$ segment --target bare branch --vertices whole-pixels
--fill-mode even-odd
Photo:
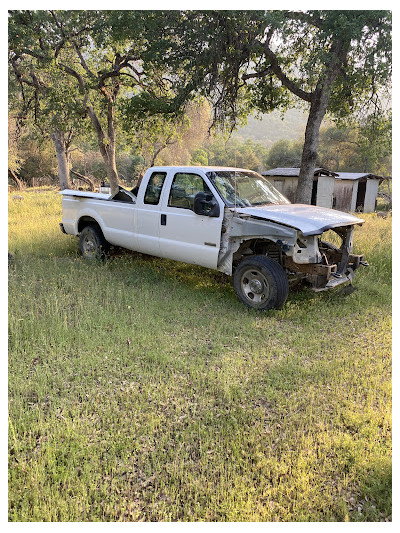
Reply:
[[[95,187],[93,182],[90,178],[79,173],[78,172],[71,169],[70,172],[74,175],[80,180],[89,185],[91,191],[94,191]]]

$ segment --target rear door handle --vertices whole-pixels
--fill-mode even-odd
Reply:
[[[164,225],[165,227],[166,223],[166,219],[167,215],[165,214],[161,214],[161,225]]]

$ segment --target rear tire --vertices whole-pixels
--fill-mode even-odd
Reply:
[[[288,295],[289,289],[288,279],[284,270],[279,263],[265,256],[257,255],[259,256],[252,256],[241,261],[235,271],[233,278],[233,283],[235,291],[239,299],[248,307],[261,310],[280,309],[286,301]]]
[[[79,247],[82,255],[85,259],[90,260],[96,259],[99,260],[104,260],[109,252],[110,245],[106,240],[99,226],[93,225],[87,225],[81,232],[79,240]]]

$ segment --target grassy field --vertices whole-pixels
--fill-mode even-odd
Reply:
[[[355,282],[359,290],[348,296],[304,290],[291,293],[283,310],[263,313],[247,309],[236,298],[229,278],[210,270],[131,253],[115,255],[104,264],[88,264],[78,255],[77,238],[60,233],[61,198],[55,191],[31,190],[9,196],[9,250],[14,256],[9,269],[9,521],[391,521],[391,220],[365,214],[366,224],[355,233],[355,251],[365,254],[371,268],[358,271]]]

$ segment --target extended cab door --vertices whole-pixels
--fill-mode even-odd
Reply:
[[[163,187],[167,176],[167,172],[163,170],[153,170],[150,175],[145,175],[139,189],[137,200],[138,207],[136,224],[137,232],[137,251],[151,255],[160,256],[160,245],[159,241],[160,231],[160,221],[161,199],[163,191]]]
[[[163,257],[216,269],[220,246],[222,223],[224,211],[223,203],[211,189],[212,187],[200,173],[181,171],[174,169],[168,177],[165,187],[165,194],[163,194],[160,215],[160,256]],[[194,197],[200,192],[211,194],[220,205],[220,212],[218,217],[194,214]]]

